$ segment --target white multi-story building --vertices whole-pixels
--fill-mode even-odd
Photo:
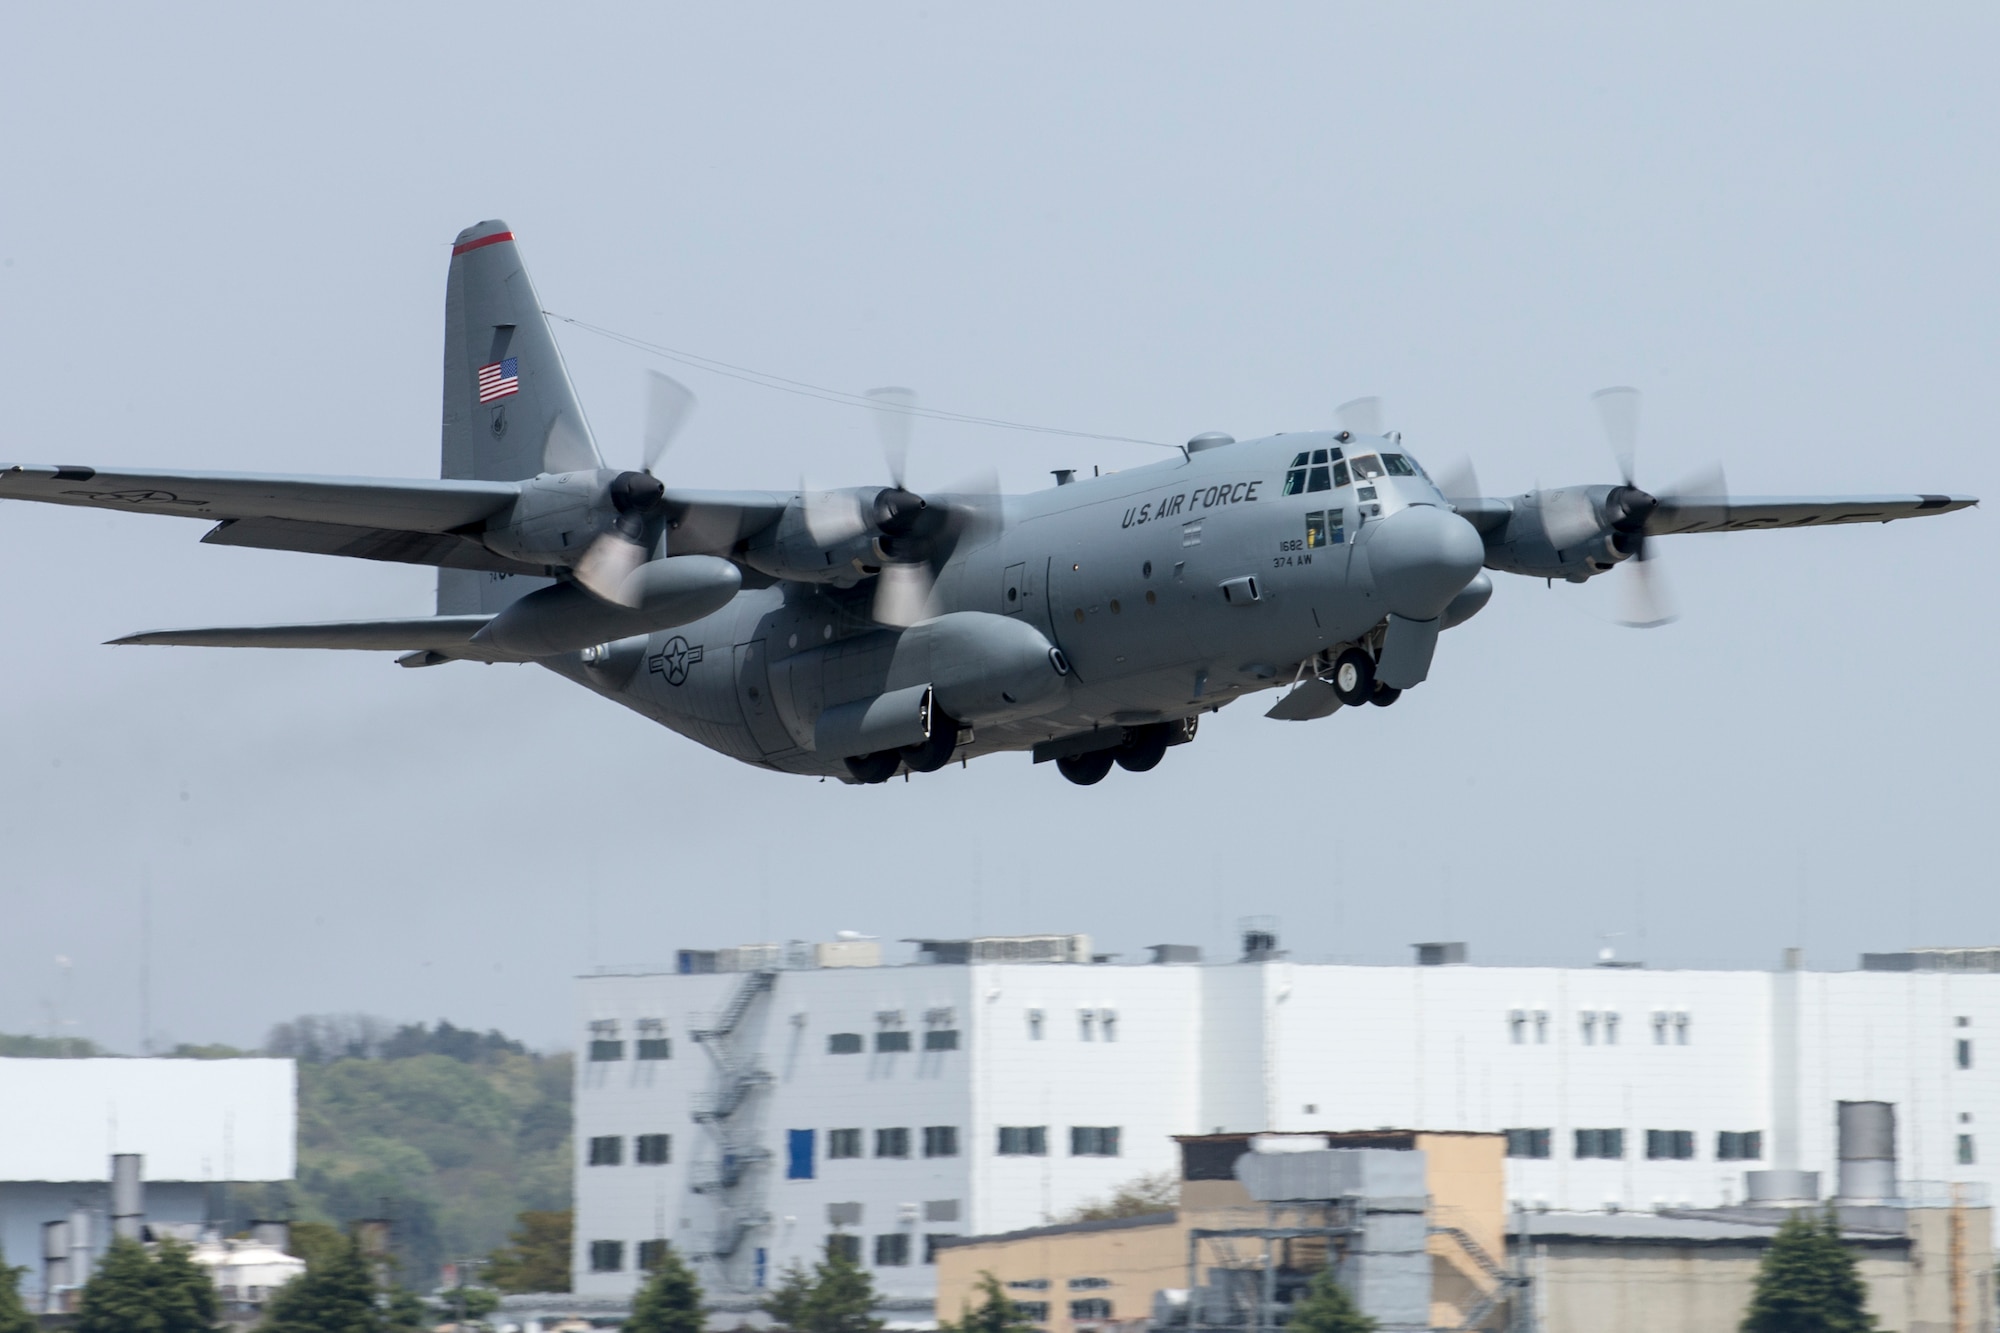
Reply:
[[[1833,1187],[1835,1103],[1844,1099],[1894,1102],[1902,1180],[1984,1183],[2000,1150],[2000,1049],[1981,1051],[1981,1031],[2000,1032],[1999,950],[1871,956],[1869,970],[1751,972],[1453,966],[1459,946],[1424,946],[1441,965],[1390,967],[1290,963],[1261,937],[1239,963],[1123,966],[1090,961],[1087,939],[1058,937],[923,943],[914,965],[872,966],[871,945],[763,947],[681,956],[680,970],[583,978],[577,1122],[577,1293],[625,1295],[661,1241],[699,1259],[713,1297],[749,1301],[789,1262],[811,1262],[835,1231],[848,1238],[892,1304],[929,1298],[928,1239],[1039,1225],[1140,1175],[1178,1167],[1172,1134],[1397,1128],[1510,1132],[1508,1197],[1522,1206],[1590,1210],[1740,1203],[1747,1169],[1815,1170]]]

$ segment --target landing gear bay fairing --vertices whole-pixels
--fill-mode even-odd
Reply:
[[[910,491],[893,446],[885,484],[826,490],[702,492],[665,485],[653,470],[693,399],[669,378],[652,378],[642,470],[607,467],[590,431],[508,226],[494,220],[459,235],[448,272],[441,480],[411,480],[117,471],[77,465],[17,465],[0,472],[0,497],[189,517],[212,523],[205,542],[430,565],[440,569],[435,617],[149,632],[116,643],[386,651],[411,668],[461,661],[537,663],[731,758],[773,769],[869,784],[1000,751],[1028,751],[1078,784],[1152,767],[1194,736],[1198,717],[1251,692],[1283,690],[1266,716],[1304,722],[1349,706],[1390,704],[1431,675],[1440,634],[1479,613],[1493,590],[1488,571],[1579,583],[1628,564],[1632,625],[1670,619],[1648,567],[1658,536],[1885,521],[1944,514],[1976,504],[1969,495],[1738,498],[1714,481],[1676,494],[1646,492],[1633,482],[1636,394],[1608,389],[1596,399],[1623,475],[1621,482],[1482,497],[1470,476],[1434,480],[1362,400],[1343,413],[1343,427],[1240,442],[1201,434],[1164,461],[1018,496]],[[872,395],[893,442],[915,406],[904,390]]]

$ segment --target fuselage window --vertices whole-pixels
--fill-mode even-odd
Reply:
[[[1380,459],[1373,455],[1363,455],[1355,458],[1352,462],[1354,476],[1358,479],[1369,479],[1378,478],[1384,475],[1384,468]]]
[[[1389,475],[1396,476],[1412,476],[1417,475],[1410,462],[1405,456],[1398,454],[1385,454],[1381,457]]]
[[[1329,511],[1316,511],[1306,514],[1306,545],[1310,550],[1336,544],[1344,542],[1343,523],[1343,512],[1337,509]]]

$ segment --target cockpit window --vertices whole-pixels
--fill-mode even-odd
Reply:
[[[1378,478],[1384,475],[1384,468],[1380,459],[1373,455],[1362,455],[1351,460],[1355,478],[1364,480]]]
[[[1333,481],[1336,488],[1349,486],[1350,482],[1347,462],[1342,461],[1336,461],[1333,466]],[[1339,451],[1334,451],[1337,460]]]
[[[1309,477],[1308,492],[1315,492],[1333,489],[1329,469],[1326,465],[1317,465],[1310,468]]]
[[[1282,495],[1289,496],[1307,492],[1323,491],[1349,484],[1346,464],[1339,447],[1302,452],[1294,456],[1285,479]]]
[[[1413,476],[1417,473],[1407,458],[1403,455],[1390,453],[1382,455],[1382,460],[1389,475],[1396,476]]]
[[[1328,460],[1327,450],[1321,449],[1312,452],[1310,461],[1314,464],[1325,464]]]

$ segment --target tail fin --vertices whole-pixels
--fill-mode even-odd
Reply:
[[[604,465],[507,223],[491,219],[460,232],[453,247],[447,287],[442,420],[441,478],[519,481],[542,473],[590,469]],[[479,571],[440,569],[439,613],[494,612],[547,581],[510,576],[500,581]]]
[[[507,223],[484,221],[460,233],[453,249],[447,287],[441,477],[450,479],[519,480],[540,474],[602,467],[595,443]]]

